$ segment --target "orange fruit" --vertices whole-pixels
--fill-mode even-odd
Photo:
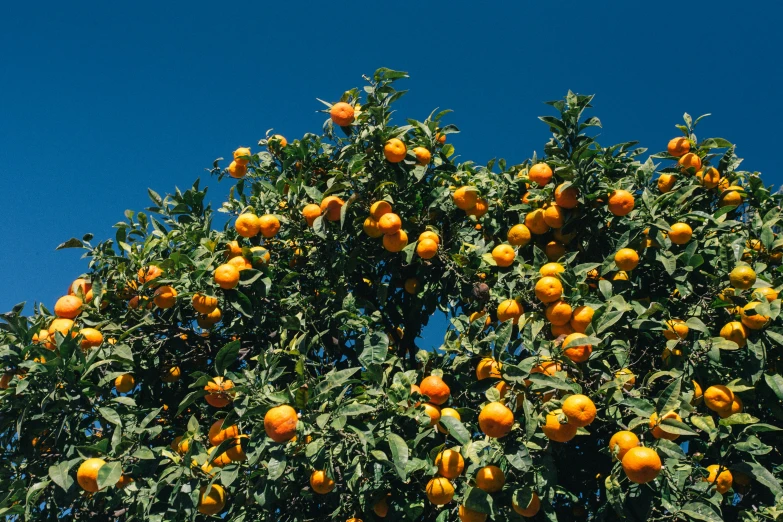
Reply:
[[[134,377],[130,374],[124,374],[116,378],[114,382],[114,386],[118,393],[126,393],[132,390],[135,386],[135,381]]]
[[[440,245],[440,239],[438,235],[434,232],[430,231],[425,231],[421,233],[419,237],[419,241],[421,241],[425,239],[429,239],[433,241],[438,245]]]
[[[220,309],[216,308],[208,314],[202,315],[197,318],[197,322],[200,328],[209,328],[218,322],[219,322],[222,316]]]
[[[635,250],[628,248],[622,248],[616,252],[614,259],[616,264],[621,271],[629,271],[635,269],[639,263],[639,255]]]
[[[454,487],[446,477],[435,477],[428,482],[425,489],[428,500],[435,505],[443,505],[448,504],[452,500],[454,493]]]
[[[215,269],[214,276],[214,280],[217,285],[224,289],[233,289],[238,285],[239,279],[239,270],[234,266],[230,264],[222,264]]]
[[[221,419],[214,422],[211,426],[208,433],[209,442],[213,446],[217,446],[225,440],[233,439],[239,437],[240,433],[237,425],[231,425],[224,427],[224,421]]]
[[[384,157],[391,163],[398,163],[403,161],[407,154],[407,146],[399,139],[393,138],[388,140],[384,146]]]
[[[480,198],[476,202],[476,203],[473,207],[465,211],[467,216],[475,216],[476,218],[480,218],[487,213],[488,209],[488,203],[486,199]]]
[[[161,276],[163,273],[161,268],[157,266],[153,265],[149,265],[149,266],[142,268],[137,272],[137,276],[138,282],[142,284],[147,283]]]
[[[564,184],[559,184],[554,193],[555,203],[560,207],[567,209],[574,209],[578,204],[578,199],[579,193],[576,187],[570,186],[564,189]]]
[[[442,415],[439,407],[435,405],[426,402],[423,406],[426,414],[429,416],[430,420],[429,425],[430,427],[434,426],[438,424]]]
[[[477,487],[489,493],[494,493],[501,490],[505,482],[505,474],[498,466],[492,465],[481,467],[476,473],[475,479]]]
[[[173,307],[176,303],[177,291],[173,287],[166,285],[158,287],[154,293],[154,300],[155,305],[162,309],[167,309]]]
[[[510,245],[504,244],[500,244],[493,249],[491,254],[498,267],[508,267],[512,265],[516,256],[514,249]]]
[[[612,192],[608,200],[608,206],[609,210],[613,215],[622,217],[630,213],[634,209],[635,203],[634,195],[625,190],[619,189]]]
[[[556,410],[547,414],[545,425],[541,428],[546,437],[556,442],[567,442],[574,438],[577,432],[578,428],[576,425],[568,423],[561,424],[557,417],[560,410]]]
[[[370,215],[375,221],[379,221],[383,215],[392,212],[392,208],[390,203],[386,201],[381,200],[373,203],[370,208]]]
[[[262,232],[263,237],[268,238],[274,237],[280,229],[281,225],[277,217],[270,214],[266,214],[258,218],[261,234]]]
[[[688,224],[679,222],[672,225],[671,230],[668,235],[673,244],[682,245],[688,242],[691,238],[693,233],[691,228]]]
[[[516,504],[512,502],[512,507],[516,513],[522,516],[531,518],[535,516],[539,512],[540,508],[540,499],[538,495],[534,492],[530,501],[527,507],[523,507]]]
[[[681,417],[673,410],[668,412],[659,418],[658,413],[653,412],[649,420],[649,427],[653,436],[657,439],[675,440],[679,438],[679,434],[671,433],[664,431],[660,426],[661,422],[666,419],[673,419],[678,421],[682,421]]]
[[[683,339],[687,337],[689,333],[689,328],[685,322],[679,319],[672,319],[665,322],[666,328],[663,332],[664,337],[668,340]]]
[[[550,261],[555,261],[561,258],[565,255],[566,251],[565,247],[557,241],[549,241],[546,245],[544,250],[547,258]]]
[[[476,206],[478,199],[478,193],[475,187],[463,186],[455,190],[453,196],[453,200],[456,206],[460,209],[466,211]]]
[[[588,360],[592,352],[592,346],[588,344],[579,344],[579,339],[586,338],[588,337],[584,334],[576,332],[567,336],[562,343],[564,355],[576,363],[582,363]],[[573,341],[578,341],[575,345],[569,347],[568,345]]]
[[[460,522],[486,522],[487,514],[475,511],[463,505],[459,505],[458,514]]]
[[[570,324],[574,331],[580,333],[584,333],[591,322],[595,311],[591,306],[583,305],[576,308],[571,315]]]
[[[67,335],[69,331],[71,331],[74,325],[73,320],[64,318],[57,318],[52,321],[49,327],[48,332],[49,336],[53,339],[55,338],[55,332],[60,332],[63,336]],[[72,332],[72,336],[76,336],[76,332]]]
[[[684,137],[678,137],[670,140],[667,146],[667,150],[669,154],[675,157],[680,157],[684,155],[690,151],[690,143],[688,139]]]
[[[731,473],[728,469],[717,464],[707,466],[708,476],[702,480],[714,484],[715,488],[719,493],[724,494],[731,489],[733,482],[733,477]]]
[[[560,326],[570,323],[572,312],[572,308],[566,301],[559,300],[549,304],[545,310],[545,317],[554,325]]]
[[[252,154],[250,149],[246,147],[240,147],[233,152],[233,159],[237,164],[245,166],[249,163],[250,157]]]
[[[695,176],[701,185],[708,189],[716,188],[719,184],[720,180],[720,174],[718,170],[713,167],[710,167],[706,169],[701,169],[696,172]]]
[[[234,386],[233,382],[220,376],[217,376],[212,378],[212,379],[204,388],[208,393],[205,397],[206,402],[212,406],[218,408],[225,407],[233,401],[234,392],[231,391]]]
[[[199,293],[194,294],[191,300],[193,307],[196,311],[202,314],[208,314],[217,308],[218,301],[217,298],[209,296]]]
[[[502,364],[492,358],[486,357],[480,360],[476,368],[476,377],[478,381],[488,378],[501,378],[501,372]]]
[[[408,238],[407,233],[403,230],[399,230],[395,233],[389,234],[385,234],[383,237],[383,245],[386,250],[390,252],[400,252],[408,243]]]
[[[483,407],[479,415],[479,426],[482,432],[491,438],[499,438],[503,437],[509,433],[514,423],[514,417],[513,413],[510,409],[500,402],[490,402]]]
[[[99,330],[92,328],[84,328],[79,331],[79,335],[81,335],[82,339],[80,342],[80,345],[83,350],[94,348],[100,346],[103,342],[103,336]]]
[[[390,492],[373,505],[373,511],[378,517],[383,518],[387,516],[389,508],[387,499],[390,495]]]
[[[553,176],[553,170],[545,163],[538,163],[538,164],[531,166],[528,173],[528,178],[542,187],[548,184],[551,180]]]
[[[550,229],[549,225],[546,223],[544,211],[543,209],[536,209],[525,215],[525,225],[533,234],[540,235],[547,233]]]
[[[341,210],[345,203],[341,198],[334,196],[328,196],[321,201],[320,208],[321,212],[325,217],[329,221],[335,222],[340,220]]]
[[[596,406],[590,398],[581,394],[574,394],[566,398],[561,407],[569,423],[579,427],[587,426],[592,423],[595,418],[597,413]]]
[[[272,408],[267,412],[264,418],[264,426],[267,436],[277,443],[285,442],[292,439],[296,434],[296,430],[298,423],[298,417],[296,412],[290,405],[282,405]]]
[[[237,179],[244,177],[247,173],[247,166],[241,164],[236,161],[232,161],[228,166],[227,171],[230,177]]]
[[[625,473],[631,482],[642,484],[650,482],[658,476],[661,470],[662,464],[659,456],[653,449],[641,446],[637,446],[628,450],[622,460],[622,466]]]
[[[250,269],[252,268],[252,263],[242,256],[237,256],[228,260],[226,264],[234,267],[239,271]]]
[[[719,201],[719,206],[723,207],[726,206],[740,206],[743,202],[743,191],[742,187],[733,185],[727,187],[721,195]]]
[[[271,137],[268,140],[269,145],[277,146],[281,149],[287,147],[287,141],[285,137],[279,134],[276,134]]]
[[[558,325],[550,324],[550,330],[553,336],[553,337],[557,338],[561,336],[566,336],[574,333],[574,329],[568,324],[562,325]]]
[[[128,485],[134,481],[133,478],[123,474],[118,480],[115,486],[119,489],[123,489],[128,486]]]
[[[417,161],[417,165],[421,166],[425,166],[429,164],[431,160],[431,154],[429,150],[423,147],[419,146],[414,148],[413,151],[416,157]]]
[[[740,321],[732,321],[722,327],[719,334],[723,338],[735,342],[740,348],[744,347],[746,344],[748,333],[746,328]]]
[[[741,413],[744,408],[743,403],[740,397],[735,394],[734,398],[729,409],[719,412],[718,413],[721,418],[725,418],[737,413]]]
[[[104,466],[106,463],[103,459],[97,458],[90,458],[81,463],[77,471],[77,482],[82,489],[88,492],[94,493],[98,491],[97,479],[100,468]]]
[[[759,288],[753,289],[752,293],[755,297],[762,298],[766,298],[768,302],[772,302],[778,298],[778,292],[771,288],[767,287],[762,287],[764,288]]]
[[[378,222],[371,217],[367,217],[363,224],[363,230],[369,237],[374,238],[378,238],[384,235],[378,226]]]
[[[722,385],[714,385],[709,387],[704,391],[703,396],[705,404],[709,409],[718,412],[718,413],[730,411],[735,397],[731,389]]]
[[[240,236],[247,238],[251,238],[257,235],[260,230],[260,224],[259,219],[254,213],[245,213],[239,215],[235,223],[235,229]]]
[[[436,141],[440,144],[444,144],[446,140],[446,135],[441,133],[437,133],[435,137]]]
[[[741,311],[741,320],[743,325],[749,329],[754,330],[759,330],[764,328],[768,323],[770,318],[759,313],[749,314],[747,313],[751,311],[755,312],[755,307],[761,304],[759,301],[751,301],[744,306]]]
[[[416,252],[423,259],[430,259],[434,257],[437,253],[438,247],[438,243],[432,239],[426,238],[418,241]]]
[[[513,318],[513,323],[517,324],[519,319],[524,311],[522,306],[514,299],[509,299],[502,302],[498,305],[497,313],[498,321],[503,322]]]
[[[451,449],[447,449],[439,452],[434,461],[435,466],[438,468],[438,472],[441,476],[449,479],[453,479],[461,475],[464,468],[464,460],[461,454],[457,451]]]
[[[543,276],[560,277],[557,275],[566,271],[562,264],[555,262],[550,262],[541,266],[539,270],[540,275]]]
[[[268,250],[263,247],[259,246],[255,246],[250,248],[251,258],[252,259],[251,266],[258,268],[268,265],[271,259],[271,255]],[[296,252],[301,252],[298,248]],[[295,257],[297,255],[295,252]]]
[[[342,127],[350,125],[354,120],[354,107],[345,102],[338,102],[331,107],[330,114],[331,119],[334,124]]]
[[[378,221],[378,227],[382,233],[387,235],[394,234],[401,229],[402,223],[400,218],[397,214],[389,212],[382,215]]]
[[[562,208],[555,204],[547,206],[544,210],[544,214],[543,218],[546,224],[550,227],[554,229],[558,229],[563,226],[565,217]]]
[[[550,303],[558,300],[561,298],[563,290],[562,284],[558,278],[550,276],[545,276],[538,280],[535,286],[535,293],[537,298],[544,303]]]
[[[315,219],[321,215],[321,206],[314,204],[307,204],[302,210],[302,214],[305,218],[308,226],[312,227],[314,223]]]
[[[679,167],[683,170],[693,169],[695,171],[701,170],[702,163],[701,158],[697,154],[693,153],[687,153],[678,160]]]
[[[451,417],[461,421],[461,416],[457,410],[450,408],[442,408],[440,411],[440,418],[447,417]],[[437,427],[438,431],[442,433],[448,433],[448,430],[443,424],[439,423]]]
[[[621,461],[627,452],[631,449],[640,445],[639,438],[633,432],[624,430],[616,433],[612,436],[609,442],[609,448],[613,457],[620,461]]]
[[[222,511],[226,502],[226,493],[222,486],[215,484],[211,484],[208,493],[205,486],[200,487],[200,492],[198,506],[198,511],[203,514],[208,515],[214,515]]]
[[[407,293],[414,295],[419,292],[421,286],[419,280],[416,278],[407,278],[404,284],[404,288]]]
[[[430,375],[422,380],[419,386],[421,394],[427,396],[433,404],[440,405],[444,404],[449,398],[450,394],[450,390],[447,384],[441,379],[443,378],[434,375]]]
[[[228,242],[226,246],[226,250],[227,258],[230,259],[234,257],[242,255],[242,248],[235,239],[232,241]]]
[[[92,290],[92,283],[84,278],[78,278],[71,284],[68,290],[68,295],[76,295],[81,297],[86,304],[92,301],[94,296]]]
[[[60,318],[73,319],[79,315],[83,306],[83,300],[75,295],[65,295],[58,299],[54,307],[55,315]]]
[[[523,246],[529,243],[531,239],[531,234],[529,230],[526,225],[522,224],[517,224],[512,227],[508,232],[507,237],[509,244],[516,246]]]
[[[615,378],[620,379],[624,382],[623,387],[626,390],[631,390],[636,382],[636,377],[631,370],[627,368],[623,368],[615,373]]]
[[[672,190],[676,182],[676,177],[670,174],[664,174],[666,173],[660,175],[657,181],[657,187],[661,193],[667,193]]]
[[[745,265],[735,266],[729,275],[730,282],[733,288],[743,290],[751,288],[755,284],[757,276],[754,270],[749,266]]]
[[[177,366],[172,366],[163,372],[161,379],[163,382],[170,383],[177,382],[181,377],[181,369]]]

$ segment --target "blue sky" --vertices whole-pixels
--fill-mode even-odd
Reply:
[[[423,119],[436,106],[455,110],[451,119],[463,132],[451,140],[462,158],[483,162],[495,156],[518,162],[543,149],[548,129],[535,118],[549,112],[542,102],[560,97],[568,90],[596,94],[594,114],[603,121],[602,144],[635,139],[655,152],[663,149],[684,112],[714,115],[700,125],[702,135],[721,136],[736,143],[745,168],[763,172],[768,183],[781,184],[780,169],[773,157],[783,109],[777,98],[783,37],[777,26],[783,12],[779,4],[717,1],[682,4],[610,2],[517,2],[478,8],[476,2],[339,2],[325,3],[251,2],[139,2],[127,5],[111,2],[5,4],[0,61],[0,223],[4,224],[0,249],[0,310],[5,311],[19,301],[42,301],[50,307],[86,265],[77,250],[53,251],[59,242],[91,231],[98,238],[114,237],[112,225],[122,219],[125,208],[140,209],[147,205],[146,187],[165,194],[175,186],[188,187],[199,175],[210,187],[213,201],[221,201],[230,184],[207,179],[205,171],[216,157],[229,155],[239,144],[252,145],[270,128],[290,138],[319,130],[324,117],[315,98],[336,100],[345,89],[362,85],[361,76],[382,66],[408,71],[412,77],[401,85],[411,90],[398,107],[401,116]]]

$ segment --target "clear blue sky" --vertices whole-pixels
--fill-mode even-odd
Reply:
[[[702,133],[735,141],[746,168],[763,172],[768,183],[781,184],[777,145],[783,106],[779,103],[781,34],[779,26],[783,8],[776,3],[710,1],[684,4],[611,2],[513,2],[517,7],[479,7],[475,2],[248,2],[244,5],[221,2],[139,2],[129,6],[116,2],[9,2],[3,9],[3,29],[0,33],[0,224],[0,312],[21,301],[53,303],[86,265],[77,250],[53,251],[58,243],[91,231],[98,238],[114,237],[113,224],[123,219],[123,210],[147,206],[146,187],[162,193],[188,186],[199,176],[211,186],[212,201],[221,201],[230,183],[218,184],[204,173],[217,156],[227,157],[239,145],[254,145],[270,127],[290,138],[320,130],[324,116],[315,97],[335,101],[346,88],[363,85],[361,77],[382,66],[408,71],[412,77],[401,85],[411,90],[399,105],[400,115],[423,119],[435,106],[454,109],[451,119],[463,132],[452,140],[462,158],[483,162],[498,155],[516,163],[543,149],[548,129],[535,118],[549,112],[542,102],[560,97],[568,90],[597,94],[595,112],[604,124],[602,143],[638,139],[653,152],[662,150],[684,113],[714,115],[701,125]]]

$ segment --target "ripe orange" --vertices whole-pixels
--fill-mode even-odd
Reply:
[[[83,305],[83,300],[75,295],[65,295],[58,299],[54,307],[55,315],[60,318],[73,319],[78,316],[81,312]]]
[[[544,210],[542,209],[535,209],[527,214],[525,217],[525,225],[533,234],[542,235],[548,232],[550,228],[545,219]]]
[[[460,522],[486,522],[487,514],[475,511],[463,505],[459,505],[458,514]]]
[[[240,147],[233,152],[233,160],[238,164],[243,166],[248,164],[250,159],[251,154],[252,154],[250,149],[246,147]]]
[[[572,313],[572,308],[566,301],[559,300],[549,304],[545,310],[545,316],[553,325],[562,326],[570,322]]]
[[[441,418],[441,409],[437,406],[426,402],[423,406],[426,414],[429,416],[430,420],[429,425],[430,427],[434,426],[438,424]],[[415,405],[418,406],[418,403]]]
[[[209,441],[212,446],[217,446],[225,440],[232,439],[239,437],[240,433],[237,425],[229,425],[224,427],[224,422],[222,418],[213,423],[210,427],[208,434]]]
[[[235,239],[227,243],[226,248],[227,259],[230,259],[234,257],[242,255],[242,248]],[[135,286],[133,289],[135,290]]]
[[[650,482],[658,476],[661,470],[662,464],[659,456],[653,449],[639,446],[628,450],[622,460],[622,466],[624,471],[631,482],[642,484]]]
[[[240,164],[236,161],[232,161],[229,165],[227,169],[230,177],[237,179],[244,177],[247,173],[247,166]]]
[[[587,338],[588,337],[584,334],[576,332],[567,336],[562,343],[564,355],[576,363],[582,363],[588,360],[592,352],[593,347],[589,344],[579,344],[579,339]],[[569,345],[572,341],[576,341],[575,345],[569,347]]]
[[[507,239],[509,243],[514,246],[523,246],[529,243],[531,239],[531,233],[527,226],[523,224],[517,224],[512,227],[509,231],[507,235]]]
[[[559,274],[565,272],[565,268],[562,264],[555,262],[549,262],[541,266],[539,270],[540,275],[543,276],[559,277],[558,273]]]
[[[208,314],[202,315],[197,318],[197,322],[200,328],[209,328],[221,320],[222,312],[216,307],[213,311]]]
[[[558,418],[558,413],[562,413],[561,410],[553,410],[555,411],[547,413],[545,425],[541,428],[546,437],[553,441],[562,443],[570,441],[576,435],[578,428],[576,425],[569,423],[561,424]]]
[[[431,154],[429,150],[423,147],[419,146],[413,149],[413,153],[415,154],[417,161],[417,165],[421,166],[425,166],[429,164],[431,160]]]
[[[222,486],[218,484],[212,484],[207,493],[205,485],[201,487],[198,505],[198,511],[203,514],[208,515],[214,515],[222,511],[225,506],[226,500],[226,493]]]
[[[495,247],[492,251],[492,256],[498,267],[508,267],[512,265],[516,256],[514,249],[510,245],[504,244],[500,244]]]
[[[214,280],[217,285],[224,289],[233,289],[238,285],[239,279],[239,270],[234,266],[230,264],[222,264],[215,269],[214,276]]]
[[[660,427],[661,422],[666,419],[673,419],[678,421],[682,421],[681,417],[673,410],[668,412],[659,418],[657,412],[652,413],[649,420],[649,427],[653,436],[657,439],[675,440],[679,438],[679,434],[667,432]]]
[[[579,427],[587,426],[592,423],[595,418],[597,413],[596,406],[590,398],[581,394],[574,394],[565,399],[562,405],[562,410],[566,417],[569,423]]]
[[[660,175],[657,181],[657,187],[661,193],[668,193],[674,186],[676,182],[676,177],[670,174],[664,174],[666,173]]]
[[[547,206],[544,210],[544,214],[543,218],[546,224],[550,227],[554,229],[558,229],[562,227],[564,223],[565,216],[562,208],[555,204],[552,204]]]
[[[85,328],[80,330],[79,334],[82,336],[82,341],[81,339],[80,345],[83,350],[86,350],[100,346],[103,342],[103,336],[99,330],[92,328]]]
[[[608,201],[608,206],[609,210],[613,215],[622,217],[630,213],[634,209],[635,203],[634,196],[626,190],[619,189],[612,192]]]
[[[408,238],[407,233],[403,230],[399,230],[395,233],[389,234],[385,234],[383,237],[383,245],[386,250],[390,252],[400,252],[408,243]]]
[[[456,206],[460,209],[466,211],[476,206],[478,199],[478,193],[475,187],[463,186],[455,190],[453,196],[453,200]]]
[[[440,144],[444,144],[446,140],[446,135],[438,132],[435,137],[436,141]]]
[[[416,250],[418,255],[423,259],[430,259],[434,257],[437,253],[438,247],[438,243],[432,239],[426,238],[424,239],[419,239]]]
[[[239,271],[250,269],[252,268],[252,263],[242,256],[237,256],[228,260],[226,264],[234,267]]]
[[[263,247],[259,246],[255,246],[250,248],[251,258],[251,265],[256,268],[260,268],[268,265],[271,259],[271,255],[268,250]],[[295,256],[302,252],[300,249],[296,249]]]
[[[163,382],[170,383],[177,382],[181,377],[181,369],[177,366],[171,366],[163,372],[161,379]]]
[[[640,445],[640,441],[636,434],[630,431],[619,431],[612,436],[609,443],[609,448],[612,453],[613,458],[621,461],[627,452],[631,449]]]
[[[702,480],[714,484],[716,489],[720,494],[724,494],[731,489],[733,482],[733,477],[730,471],[726,468],[717,464],[707,466],[708,476]]]
[[[428,482],[425,489],[427,497],[432,504],[437,505],[443,505],[448,504],[452,500],[454,493],[454,488],[447,478],[443,477],[435,477]]]
[[[719,184],[720,180],[720,174],[718,170],[713,167],[710,167],[706,169],[701,169],[697,172],[696,172],[695,176],[701,185],[708,189],[716,188]]]
[[[505,482],[505,474],[498,466],[492,465],[481,467],[476,473],[475,479],[477,487],[489,493],[494,493],[501,490]]]
[[[302,210],[302,214],[305,218],[308,226],[312,227],[314,223],[315,219],[321,215],[321,206],[311,203],[306,205]]]
[[[684,155],[690,151],[690,142],[687,138],[683,137],[678,137],[670,140],[667,146],[667,150],[669,154],[675,157],[680,157]]]
[[[230,390],[235,386],[233,382],[220,376],[217,376],[212,378],[212,379],[204,388],[208,393],[204,396],[207,403],[216,408],[223,408],[233,401],[234,392]]]
[[[116,378],[114,382],[114,386],[118,393],[126,393],[132,390],[135,386],[135,381],[134,377],[130,374],[124,374]]]
[[[729,206],[740,206],[743,202],[743,193],[744,189],[739,186],[733,185],[726,188],[720,197],[719,204],[720,207]]]
[[[755,284],[757,276],[754,270],[749,266],[745,265],[741,265],[735,267],[729,274],[730,283],[734,288],[743,290],[751,288]]]
[[[191,302],[194,309],[198,312],[202,314],[208,314],[215,310],[217,306],[218,302],[217,298],[209,296],[199,293],[193,295]]]
[[[438,470],[439,475],[449,479],[453,479],[461,475],[464,468],[464,460],[461,454],[457,451],[450,449],[445,449],[436,456],[434,463]]]
[[[260,230],[262,234],[265,238],[270,238],[275,236],[279,231],[281,226],[278,218],[270,214],[265,214],[259,218],[259,222]]]
[[[350,125],[354,120],[354,107],[345,102],[338,102],[331,107],[330,112],[330,117],[334,124],[342,127]]]
[[[81,463],[77,471],[77,482],[82,489],[88,492],[94,493],[98,491],[98,486],[97,481],[98,473],[101,467],[107,463],[104,460],[99,458],[90,458]]]
[[[82,298],[85,303],[88,303],[92,301],[94,297],[92,289],[92,283],[84,278],[78,278],[71,284],[68,290],[68,295],[76,295]]]
[[[450,390],[447,384],[441,379],[443,378],[434,375],[430,375],[422,380],[419,386],[421,394],[427,396],[433,404],[440,405],[444,404],[449,398],[450,394]]]
[[[622,387],[626,390],[631,390],[636,382],[636,377],[631,370],[627,368],[623,368],[615,373],[615,378],[620,379],[624,383]]]
[[[737,413],[741,413],[744,409],[743,402],[740,397],[735,394],[734,398],[729,409],[719,412],[718,413],[721,418],[725,418]]]
[[[553,176],[553,170],[545,163],[538,163],[538,164],[531,166],[528,173],[528,178],[533,182],[537,183],[541,187],[547,185],[551,180]]]
[[[40,330],[39,332],[33,335],[32,340],[33,344],[39,344],[50,350],[54,350],[53,337],[49,334],[48,330]],[[80,333],[84,333],[83,329]],[[93,330],[91,329],[85,329],[88,330]]]
[[[138,282],[142,284],[147,283],[161,276],[163,273],[161,268],[157,266],[153,265],[149,265],[140,269],[137,273]]]
[[[587,305],[583,305],[576,308],[571,315],[570,324],[574,331],[580,333],[584,333],[591,322],[595,311],[593,308]]]
[[[679,319],[670,319],[672,320],[667,320],[665,324],[666,328],[663,332],[664,337],[668,340],[685,339],[689,333],[689,328],[685,322]]]
[[[512,502],[512,506],[515,512],[520,515],[526,517],[531,518],[535,516],[539,512],[540,508],[540,499],[538,495],[534,492],[530,501],[527,507],[523,507],[516,504]]]
[[[290,405],[282,405],[272,408],[267,412],[264,418],[264,426],[267,436],[277,443],[285,442],[293,438],[296,434],[296,430],[298,423],[298,417],[296,412]]]
[[[414,295],[419,292],[421,286],[419,280],[416,278],[407,278],[404,284],[404,288],[407,293]]]
[[[389,212],[382,215],[378,221],[378,227],[380,231],[387,235],[394,234],[401,229],[402,223],[400,218],[397,214]]]
[[[682,245],[688,242],[691,238],[693,233],[691,228],[688,224],[679,222],[671,225],[671,230],[668,235],[673,244]]]
[[[345,203],[341,198],[334,196],[328,196],[321,201],[320,208],[321,212],[325,217],[329,221],[335,222],[340,220],[341,210]]]
[[[440,411],[440,420],[444,417],[451,417],[461,421],[461,416],[457,410],[450,408],[442,408]],[[448,433],[448,429],[442,424],[440,422],[437,426],[438,431],[442,433]]]
[[[275,146],[279,147],[281,149],[287,147],[287,141],[285,137],[279,134],[276,134],[268,139],[268,145]]]
[[[370,208],[370,215],[375,221],[379,221],[383,215],[392,212],[392,208],[389,202],[382,200],[373,203]]]
[[[722,385],[714,385],[707,388],[704,392],[703,396],[705,404],[708,408],[719,413],[730,411],[732,403],[735,397],[731,389]]]
[[[623,271],[629,271],[635,269],[639,263],[639,255],[635,250],[628,248],[622,248],[616,252],[614,259],[619,269]]]
[[[509,433],[514,423],[514,417],[513,413],[510,409],[500,402],[490,402],[483,407],[479,415],[479,426],[482,432],[491,438],[499,438],[503,437]]]
[[[235,224],[235,229],[240,236],[247,238],[251,238],[257,235],[260,230],[260,224],[259,219],[254,213],[244,213],[237,217]]]
[[[732,321],[722,327],[719,334],[723,338],[735,342],[740,348],[744,347],[746,344],[748,333],[746,327],[740,321]]]
[[[564,188],[565,184],[559,184],[554,193],[555,203],[559,206],[566,209],[574,209],[578,204],[578,199],[579,193],[576,187],[571,186]]]
[[[752,330],[759,330],[764,328],[768,323],[770,318],[755,311],[756,307],[762,303],[755,301],[751,301],[744,306],[741,311],[741,320],[743,325]],[[747,313],[749,312],[754,312],[751,314]]]
[[[566,336],[574,333],[574,329],[572,328],[570,324],[561,325],[557,325],[551,324],[550,326],[550,330],[554,338],[558,338],[561,336]]]
[[[403,161],[407,154],[407,146],[399,139],[393,138],[388,140],[384,146],[384,157],[391,163],[398,163]]]
[[[480,360],[476,368],[476,377],[478,381],[488,378],[501,378],[501,372],[502,364],[492,358],[486,357]]]
[[[473,207],[465,211],[466,215],[471,216],[475,216],[476,218],[480,218],[487,213],[488,209],[488,203],[486,199],[480,198],[476,202],[476,203]]]
[[[550,303],[558,300],[561,298],[563,290],[562,284],[558,278],[550,276],[544,276],[535,284],[535,293],[537,298],[544,303]]]
[[[60,332],[63,336],[67,335],[69,331],[71,331],[74,325],[73,320],[65,318],[57,318],[52,321],[49,327],[48,332],[49,335],[54,341],[55,337],[55,332]],[[76,336],[76,332],[72,332],[72,336]]]
[[[566,251],[565,247],[560,243],[556,241],[549,241],[546,245],[544,250],[547,258],[550,261],[555,261],[561,258],[565,255]]]
[[[687,153],[678,160],[679,167],[683,170],[693,169],[695,171],[701,170],[702,163],[701,158],[697,154],[693,153]]]
[[[502,302],[498,305],[497,313],[498,321],[503,322],[513,318],[513,323],[517,324],[519,319],[524,311],[522,306],[514,299],[509,299]]]
[[[155,305],[162,309],[167,309],[172,307],[176,304],[177,290],[167,284],[156,289],[154,296],[154,300]]]
[[[369,237],[374,238],[378,238],[384,235],[378,226],[378,222],[371,217],[367,217],[363,224],[363,230]]]
[[[428,230],[423,232],[422,232],[419,237],[419,241],[421,241],[425,239],[429,239],[433,241],[438,245],[440,245],[440,239],[438,235],[434,232]]]
[[[772,302],[778,298],[778,292],[773,289],[769,287],[764,287],[758,288],[752,290],[754,297],[762,298],[766,298],[767,302]]]

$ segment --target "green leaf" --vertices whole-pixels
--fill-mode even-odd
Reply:
[[[287,462],[286,456],[282,449],[272,452],[267,464],[268,478],[269,480],[274,481],[278,480],[284,473],[286,468]]]
[[[740,424],[753,424],[759,422],[759,419],[750,415],[746,413],[737,413],[725,418],[721,419],[718,423],[722,426],[728,426]]]
[[[354,416],[369,413],[376,411],[375,407],[367,404],[363,404],[354,402],[348,404],[339,410],[340,414],[348,416]]]
[[[81,459],[75,459],[77,460],[64,461],[49,467],[48,474],[52,481],[65,491],[69,490],[75,480],[70,476],[69,471],[74,464]]]
[[[764,374],[764,378],[766,383],[776,396],[779,400],[783,400],[783,377],[779,374]]]
[[[107,407],[101,407],[97,409],[99,413],[104,419],[112,424],[118,425],[122,425],[121,419],[118,413],[114,409]]]
[[[98,472],[97,479],[98,488],[101,490],[115,485],[122,475],[122,466],[120,462],[114,461],[116,462],[108,462],[101,467]]]
[[[732,466],[732,467],[753,477],[760,483],[767,487],[775,496],[783,495],[783,487],[778,479],[768,470],[763,466],[753,461],[746,461]]]
[[[406,467],[409,456],[409,449],[405,441],[399,436],[393,433],[389,433],[387,436],[387,441],[390,447],[393,461],[395,469],[400,477],[403,481],[407,481]]]
[[[691,519],[706,522],[723,522],[723,518],[714,506],[705,502],[696,501],[685,504],[679,512],[680,515],[685,515]]]
[[[691,428],[681,421],[677,421],[676,419],[667,418],[662,421],[659,426],[664,431],[668,433],[676,434],[681,435],[697,435]]]
[[[448,430],[448,434],[452,436],[458,442],[463,445],[468,443],[471,439],[470,433],[461,421],[452,416],[441,416],[440,423]]]
[[[366,367],[383,363],[386,359],[388,353],[389,343],[388,337],[384,332],[374,331],[364,337],[363,344],[364,348],[359,356],[359,361]]]
[[[492,514],[493,512],[493,499],[488,493],[477,487],[469,487],[467,490],[463,500],[463,504],[470,509],[481,513]]]
[[[680,403],[681,379],[675,379],[660,395],[656,403],[656,410],[659,416],[664,415],[670,411],[678,409]]]
[[[215,368],[218,375],[223,375],[228,367],[229,367],[236,361],[241,345],[241,343],[238,339],[227,344],[220,349],[215,358]]]
[[[337,387],[344,385],[360,368],[349,368],[347,369],[337,371],[333,370],[328,373],[325,377],[315,388],[315,396],[321,395]]]

